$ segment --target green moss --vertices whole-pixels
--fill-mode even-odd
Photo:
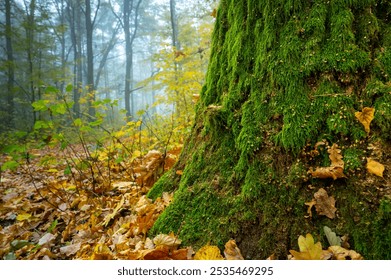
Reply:
[[[384,182],[375,177],[373,185],[367,185],[363,166],[364,148],[374,139],[379,139],[385,143],[390,139],[391,107],[389,77],[391,73],[391,5],[386,1],[356,0],[322,1],[250,0],[221,0],[212,41],[212,52],[206,80],[197,109],[196,124],[178,164],[178,169],[185,170],[179,182],[173,174],[164,176],[149,193],[153,198],[164,190],[176,190],[174,201],[159,218],[152,229],[152,233],[178,231],[183,242],[196,248],[209,242],[222,246],[230,238],[236,238],[243,252],[250,258],[266,258],[274,253],[280,258],[286,258],[289,249],[296,248],[298,236],[309,232],[323,241],[322,232],[324,224],[334,229],[341,235],[348,234],[351,238],[351,247],[369,259],[391,257],[382,248],[389,248],[386,242],[390,240],[389,202],[379,201]],[[320,149],[320,155],[314,158],[307,153],[322,139],[342,147],[347,178],[334,180],[308,178],[309,167],[330,166],[329,155],[326,148]],[[309,220],[305,203],[312,200],[314,194],[321,186],[337,200],[337,217],[332,220],[313,211],[313,217]],[[376,111],[369,136],[355,117],[355,113],[364,107],[375,107]]]

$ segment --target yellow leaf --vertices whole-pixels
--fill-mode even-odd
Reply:
[[[24,214],[19,214],[16,218],[17,221],[22,221],[30,219],[32,216],[31,214],[27,213],[22,213]]]
[[[318,178],[322,179],[331,178],[335,180],[339,178],[346,178],[346,177],[343,172],[343,168],[339,166],[332,166],[328,167],[319,167],[314,170],[310,169],[309,172],[314,178]]]
[[[367,158],[367,163],[366,167],[368,172],[377,176],[382,177],[383,177],[383,173],[385,169],[384,165],[376,161],[371,159],[372,158]]]
[[[307,233],[306,237],[300,235],[298,242],[300,252],[298,252],[294,250],[290,250],[290,252],[296,260],[320,260],[322,255],[322,247],[320,242],[314,243],[314,240],[311,234]]]
[[[94,251],[91,257],[89,258],[92,260],[112,260],[113,258],[112,254],[109,248],[104,244],[97,244],[94,249]]]
[[[334,143],[330,149],[328,149],[329,157],[331,161],[331,167],[338,166],[343,168],[344,167],[344,163],[342,159],[341,151],[342,150],[338,149],[338,145]]]
[[[375,108],[365,107],[362,110],[362,112],[355,112],[355,116],[364,127],[366,132],[369,133],[370,131],[370,124],[374,117]]]
[[[194,257],[194,260],[222,260],[224,259],[221,254],[219,248],[216,246],[206,245],[198,250]]]
[[[176,237],[172,234],[169,235],[165,234],[159,234],[153,239],[153,243],[157,246],[164,246],[171,247],[175,247],[181,244],[181,240]]]
[[[330,246],[328,249],[329,252],[332,253],[332,259],[337,260],[363,260],[363,257],[358,253],[353,250],[348,250],[339,246]]]

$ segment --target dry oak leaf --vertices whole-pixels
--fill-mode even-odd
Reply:
[[[371,159],[372,158],[367,158],[367,163],[366,167],[368,172],[377,176],[382,177],[383,177],[383,173],[385,169],[384,165],[376,161]]]
[[[289,251],[293,256],[295,260],[320,260],[322,255],[322,247],[320,242],[314,243],[314,240],[311,234],[308,233],[305,237],[301,235],[298,239],[298,243],[300,251],[301,252],[298,252],[294,250],[289,250]]]
[[[332,259],[335,260],[363,260],[364,258],[358,253],[353,250],[348,250],[339,246],[330,246],[327,251],[330,251],[328,252],[332,253]]]
[[[364,107],[362,110],[362,112],[355,112],[355,116],[364,127],[366,132],[369,133],[370,131],[370,124],[373,119],[374,119],[374,115],[375,109],[373,108],[368,107]]]
[[[318,178],[322,179],[331,178],[335,180],[339,178],[346,178],[346,177],[343,172],[344,166],[344,162],[342,159],[341,151],[342,150],[338,149],[338,145],[334,143],[331,148],[328,149],[329,157],[331,161],[331,163],[330,167],[319,167],[314,170],[314,172],[311,167],[309,171],[309,172],[314,178]]]
[[[197,251],[194,257],[194,260],[224,260],[223,256],[222,256],[220,251],[218,247],[216,246],[207,245],[205,246],[204,246]]]
[[[238,248],[235,240],[231,239],[225,244],[225,246],[224,255],[226,260],[244,260],[244,259],[239,248]]]
[[[339,166],[332,166],[330,167],[319,167],[315,169],[317,170],[312,170],[312,168],[310,168],[309,172],[313,178],[317,178],[324,179],[331,178],[335,180],[341,178],[346,178],[346,176],[343,172],[343,168]]]
[[[335,218],[335,213],[337,209],[335,207],[335,201],[334,197],[331,196],[329,197],[326,191],[322,188],[320,188],[314,195],[315,200],[316,202],[315,206],[316,210],[319,215],[324,215],[331,219]]]

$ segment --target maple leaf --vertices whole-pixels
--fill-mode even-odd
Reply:
[[[377,176],[382,177],[383,177],[383,173],[385,169],[384,165],[376,161],[371,159],[372,158],[367,158],[367,163],[366,167],[368,172]]]
[[[204,246],[197,251],[194,257],[194,260],[222,260],[224,259],[222,255],[221,254],[220,249],[216,246],[207,245],[205,246]]]
[[[320,260],[322,255],[322,247],[320,242],[314,243],[314,240],[311,234],[308,233],[305,237],[301,235],[298,239],[298,243],[300,251],[301,252],[298,252],[294,250],[289,250],[289,251],[293,256],[295,260]]]
[[[374,115],[375,109],[373,108],[368,107],[364,107],[362,110],[362,112],[355,112],[355,116],[364,127],[366,132],[369,133],[370,131],[370,124],[373,119],[374,119]]]
[[[237,247],[236,242],[235,240],[231,239],[225,245],[224,255],[226,260],[244,260],[244,259],[239,248]]]
[[[331,196],[330,198],[328,195],[326,191],[322,188],[320,188],[314,195],[315,200],[316,202],[315,206],[316,210],[319,215],[324,215],[331,219],[335,218],[335,211],[337,210],[335,207],[335,199]]]

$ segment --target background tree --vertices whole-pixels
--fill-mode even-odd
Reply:
[[[369,259],[391,259],[391,227],[390,174],[388,170],[381,177],[373,175],[366,167],[368,158],[373,158],[386,166],[390,166],[391,85],[389,79],[391,72],[391,4],[387,1],[354,1],[222,0],[218,9],[208,72],[196,113],[196,121],[178,164],[157,183],[149,193],[149,197],[156,198],[164,191],[176,191],[173,202],[158,219],[151,233],[178,232],[184,243],[200,246],[209,242],[222,246],[229,238],[234,237],[246,258],[266,258],[274,253],[277,258],[286,258],[289,249],[296,248],[297,237],[308,232],[318,239],[327,242],[322,231],[324,225],[332,228],[340,235],[349,235],[350,246]],[[318,209],[307,209],[305,203],[314,200],[314,193],[323,187],[336,201],[336,216],[327,217]],[[368,130],[355,117],[366,112],[375,109],[374,118]],[[333,170],[337,158],[340,174],[317,174],[313,169],[323,165],[323,171]]]

